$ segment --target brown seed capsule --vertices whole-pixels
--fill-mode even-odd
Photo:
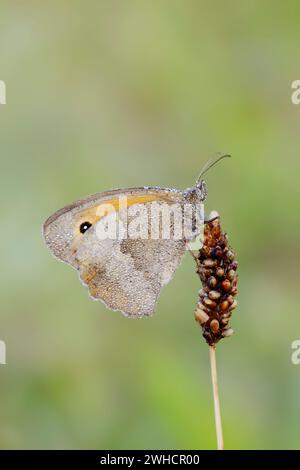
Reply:
[[[233,261],[235,256],[233,252],[229,250],[228,249],[227,256],[230,261]]]
[[[229,270],[229,271],[227,275],[227,277],[229,280],[233,280],[236,274],[234,270],[233,269]]]
[[[234,332],[232,328],[228,328],[228,329],[223,330],[222,335],[224,337],[228,337],[232,336]]]
[[[210,277],[212,273],[211,269],[203,269],[202,272],[202,274],[206,279]]]
[[[236,271],[238,267],[238,262],[237,261],[233,261],[230,266],[230,268]]]
[[[223,277],[224,275],[224,269],[222,268],[217,268],[216,273],[217,276],[219,277]]]
[[[211,276],[208,280],[208,283],[211,288],[213,288],[217,285],[217,281],[215,277]]]
[[[219,330],[219,324],[218,320],[214,319],[213,319],[210,324],[210,328],[213,333],[217,333]]]
[[[205,304],[212,309],[216,308],[217,304],[212,300],[208,298],[205,298],[204,301]]]
[[[204,305],[202,304],[204,303],[198,302],[197,305],[197,309],[203,310],[206,311],[209,309]]]
[[[221,295],[218,291],[211,290],[208,295],[210,299],[215,300],[219,299]]]
[[[229,311],[222,315],[222,318],[226,318],[230,319],[231,315],[232,317],[232,313],[233,312]]]
[[[203,262],[203,264],[204,266],[209,268],[210,267],[216,266],[215,265],[215,261],[209,258],[207,260],[206,258]]]
[[[217,258],[222,258],[223,254],[223,252],[220,246],[217,246],[213,249],[212,254],[213,256]]]
[[[223,312],[227,310],[229,306],[229,302],[226,300],[222,302],[220,308],[221,306],[221,309]]]
[[[201,252],[202,252],[202,256],[205,256],[206,258],[209,257],[210,253],[210,248],[206,246],[203,246]]]
[[[205,311],[197,308],[197,310],[195,312],[195,320],[199,322],[201,324],[205,323],[209,318],[209,317]]]
[[[230,311],[235,309],[236,308],[238,303],[237,300],[234,300],[234,301],[230,307]]]
[[[229,280],[227,279],[226,279],[222,282],[222,286],[223,290],[227,292],[230,291],[231,287],[231,284]]]
[[[210,343],[211,339],[211,333],[208,329],[204,329],[203,333],[203,337],[205,338],[208,343]]]
[[[234,302],[234,299],[232,295],[228,295],[227,300],[228,301],[230,305]]]
[[[227,325],[229,321],[229,318],[228,317],[224,317],[221,319],[221,323],[225,325]]]

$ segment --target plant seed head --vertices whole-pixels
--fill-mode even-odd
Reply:
[[[195,317],[202,328],[204,338],[209,345],[213,345],[217,344],[219,340],[233,334],[233,330],[229,327],[229,323],[232,312],[237,304],[234,298],[236,291],[237,279],[236,270],[238,265],[234,258],[234,251],[230,248],[227,235],[221,229],[220,220],[219,218],[205,224],[203,246],[200,250],[197,259],[197,271],[202,283],[202,288],[200,292]]]

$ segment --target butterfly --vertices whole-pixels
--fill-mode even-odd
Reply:
[[[215,159],[206,163],[193,187],[183,190],[171,188],[145,187],[119,189],[98,193],[77,201],[60,209],[48,218],[43,226],[43,233],[46,244],[56,258],[70,265],[78,271],[81,282],[88,287],[90,295],[93,299],[100,300],[110,309],[119,311],[126,316],[136,318],[151,316],[154,312],[162,287],[170,281],[192,241],[200,237],[204,222],[203,204],[207,196],[207,187],[202,177],[206,171],[227,155],[220,155]]]

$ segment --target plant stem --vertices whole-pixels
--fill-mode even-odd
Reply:
[[[223,450],[224,448],[223,436],[222,427],[219,396],[218,389],[217,373],[216,358],[216,349],[214,345],[209,347],[210,355],[211,373],[213,393],[214,405],[215,422],[217,439],[217,446],[218,450]]]

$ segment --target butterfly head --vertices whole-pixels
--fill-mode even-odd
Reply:
[[[202,203],[207,198],[208,192],[207,186],[204,180],[203,179],[199,179],[196,183],[195,188],[196,194],[197,192],[197,199],[201,201]]]

